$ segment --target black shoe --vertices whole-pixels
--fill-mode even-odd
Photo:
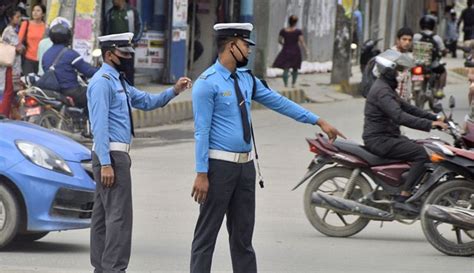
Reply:
[[[396,195],[395,197],[394,195],[393,201],[400,203],[405,203],[411,196]]]

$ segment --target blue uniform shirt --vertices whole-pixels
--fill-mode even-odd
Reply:
[[[205,173],[208,171],[208,153],[209,149],[213,149],[234,152],[248,152],[252,150],[252,144],[244,142],[242,124],[240,110],[238,107],[236,95],[234,88],[234,82],[231,77],[231,72],[226,68],[217,60],[213,65],[203,72],[194,85],[192,93],[193,111],[194,117],[196,149],[195,147],[196,167],[196,172]],[[257,79],[254,100],[271,109],[301,122],[315,124],[319,117],[271,89],[265,87],[263,83]],[[249,116],[251,120],[250,110],[252,101],[252,95],[253,81],[246,69],[237,69],[238,82],[244,98]]]
[[[111,164],[109,152],[109,142],[118,142],[130,144],[132,139],[131,130],[131,125],[128,111],[127,100],[127,95],[125,94],[119,79],[119,74],[117,70],[108,64],[104,63],[100,69],[93,77],[90,81],[87,92],[88,105],[93,137],[94,135],[94,150],[98,157],[101,165],[106,165]],[[132,107],[144,110],[151,110],[156,108],[165,106],[170,100],[176,96],[172,87],[159,94],[150,94],[139,90],[125,83],[129,95],[130,101]]]

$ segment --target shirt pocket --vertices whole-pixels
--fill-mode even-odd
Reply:
[[[118,90],[116,93],[116,97],[117,103],[119,107],[120,111],[127,112],[128,112],[127,99],[127,97],[124,91],[122,90]]]
[[[215,108],[216,112],[217,112],[222,115],[227,116],[231,115],[236,112],[237,108],[237,102],[235,97],[230,96],[228,97],[219,97],[216,101]]]

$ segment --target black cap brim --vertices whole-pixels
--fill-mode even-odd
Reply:
[[[242,38],[242,40],[247,41],[245,42],[249,43],[250,46],[255,46],[256,45],[255,42],[248,38]]]

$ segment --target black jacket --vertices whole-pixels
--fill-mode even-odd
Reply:
[[[370,142],[371,139],[382,137],[399,137],[401,134],[400,129],[400,125],[424,131],[430,131],[433,122],[437,119],[436,115],[427,112],[402,100],[395,91],[383,79],[377,79],[371,88],[367,96],[365,105],[364,114],[365,115],[363,137],[364,143]]]

